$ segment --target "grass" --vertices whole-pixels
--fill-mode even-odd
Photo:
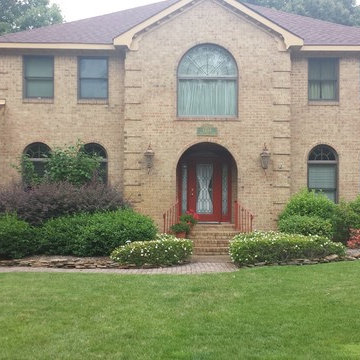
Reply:
[[[267,267],[241,270],[235,273],[204,275],[154,275],[150,276],[67,273],[16,273],[0,274],[0,359],[146,359],[217,359],[360,359],[360,261],[298,267]]]

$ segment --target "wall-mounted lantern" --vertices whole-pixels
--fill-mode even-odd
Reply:
[[[261,165],[264,170],[266,170],[268,168],[271,154],[268,150],[266,144],[264,144],[264,146],[263,150],[260,155]]]
[[[151,144],[149,144],[148,148],[145,152],[144,154],[146,163],[146,166],[148,170],[148,173],[150,173],[150,171],[153,165],[153,159],[155,154],[151,147]]]

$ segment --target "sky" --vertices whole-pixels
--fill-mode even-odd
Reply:
[[[162,0],[102,0],[98,1],[86,0],[51,0],[50,3],[56,3],[60,8],[64,17],[66,22],[77,20],[118,11],[126,9],[149,4],[161,1]]]

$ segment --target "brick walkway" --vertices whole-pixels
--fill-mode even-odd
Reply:
[[[229,262],[218,263],[214,262],[210,263],[206,262],[194,262],[188,264],[164,268],[144,269],[66,269],[52,268],[30,267],[0,267],[0,273],[21,272],[53,272],[60,273],[58,272],[75,273],[91,273],[126,274],[143,274],[147,275],[156,274],[198,274],[213,273],[232,272],[237,270],[236,266]]]

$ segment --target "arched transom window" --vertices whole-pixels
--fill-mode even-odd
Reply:
[[[34,167],[35,174],[40,177],[44,177],[46,162],[48,161],[51,149],[47,145],[43,143],[37,142],[38,143],[33,143],[27,146],[24,151],[24,155],[28,157],[28,158],[32,163]]]
[[[103,183],[107,184],[108,172],[108,162],[106,150],[100,145],[96,143],[89,143],[84,145],[84,150],[87,154],[91,155],[95,155],[99,157],[100,157],[99,177]]]
[[[337,194],[338,188],[337,179],[338,157],[336,151],[329,146],[325,145],[319,145],[314,148],[311,151],[308,158],[308,186],[309,190],[314,190],[317,192],[321,191],[322,193],[335,202],[337,201]]]
[[[178,68],[178,116],[192,116],[196,117],[209,116],[215,116],[232,117],[237,115],[237,82],[238,74],[236,64],[231,54],[221,47],[211,44],[203,44],[190,49],[183,57]]]

